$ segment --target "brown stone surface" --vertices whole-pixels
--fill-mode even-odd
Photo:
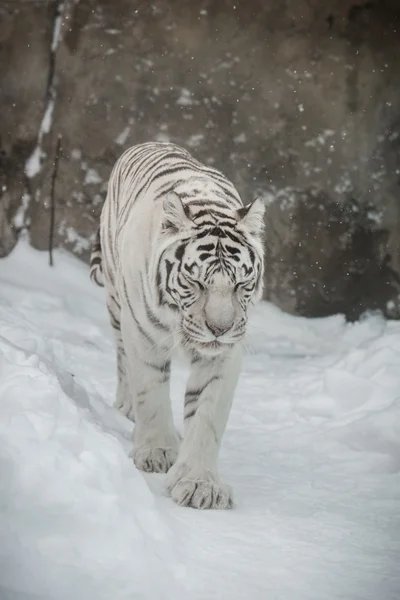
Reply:
[[[51,38],[51,5],[42,1],[18,2],[14,0],[0,2],[0,256],[8,253],[15,241],[16,229],[9,226],[27,187],[27,183],[24,173],[24,164],[35,146],[38,128],[43,112],[45,104],[49,63],[49,49]]]
[[[234,3],[226,1],[156,0],[150,4],[131,0],[71,0],[65,3],[61,40],[55,53],[49,52],[57,2],[5,2],[20,12],[8,9],[8,26],[0,26],[0,56],[7,56],[7,66],[1,65],[2,87],[10,98],[0,97],[0,107],[17,97],[22,112],[0,115],[1,133],[13,114],[16,125],[1,143],[7,161],[13,156],[12,166],[3,170],[8,178],[15,168],[20,178],[44,113],[49,74],[56,94],[51,130],[42,136],[43,163],[40,173],[27,182],[32,197],[27,214],[34,246],[47,248],[50,180],[57,134],[63,135],[63,147],[56,187],[56,240],[87,260],[90,238],[95,230],[112,164],[127,146],[151,139],[170,140],[188,147],[199,158],[222,169],[236,183],[246,202],[261,193],[267,202],[267,242],[266,297],[290,312],[318,316],[339,311],[354,319],[366,309],[380,308],[397,317],[400,264],[400,66],[400,10],[396,1],[365,2],[305,0],[252,0]],[[27,50],[24,35],[29,25],[30,46]],[[19,33],[7,34],[7,27]]]

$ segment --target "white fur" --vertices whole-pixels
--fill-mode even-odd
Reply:
[[[187,208],[175,191],[165,194],[160,201],[154,201],[165,182],[159,177],[156,185],[151,182],[135,195],[136,180],[123,179],[120,172],[129,158],[128,153],[116,164],[110,181],[107,199],[103,208],[100,224],[102,264],[110,314],[115,331],[118,351],[118,382],[116,406],[135,423],[133,441],[133,459],[136,467],[144,471],[167,473],[166,487],[174,501],[181,505],[199,508],[228,508],[232,506],[232,494],[230,488],[220,482],[217,466],[218,455],[240,370],[241,350],[234,337],[235,327],[244,324],[245,310],[226,275],[217,273],[207,293],[200,293],[192,308],[194,326],[204,346],[201,351],[191,350],[192,365],[185,398],[185,430],[182,442],[174,426],[169,395],[169,367],[174,348],[181,343],[181,331],[187,316],[159,302],[158,290],[155,284],[157,267],[160,257],[174,255],[176,244],[189,235],[194,224]],[[237,219],[238,227],[259,232],[263,209],[257,201],[244,215],[236,215],[241,203],[233,196],[237,193],[232,186],[231,199],[226,211],[232,219]],[[218,338],[221,342],[217,350],[206,349],[215,339],[206,324],[229,330]],[[213,202],[215,185],[210,177],[201,193]],[[179,177],[188,177],[188,183],[181,183],[181,189],[190,185],[189,175],[184,171]],[[256,234],[253,244],[258,252],[260,243]],[[159,143],[154,151],[163,152]],[[202,274],[194,269],[193,278]],[[221,204],[220,196],[215,196]]]

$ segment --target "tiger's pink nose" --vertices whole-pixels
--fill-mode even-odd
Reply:
[[[215,337],[219,337],[221,336],[228,331],[231,327],[231,325],[227,326],[217,326],[217,325],[206,322],[206,325],[208,329]]]

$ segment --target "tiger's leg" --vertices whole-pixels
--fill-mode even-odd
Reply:
[[[181,446],[177,461],[167,475],[167,488],[174,501],[181,505],[197,508],[230,508],[232,504],[232,493],[229,487],[220,483],[217,468],[217,459],[222,438],[230,411],[234,392],[239,374],[241,362],[241,350],[239,346],[233,348],[228,355],[214,358],[204,358],[192,363],[192,371],[189,379],[185,397],[184,417],[185,421],[185,436]]]
[[[122,339],[120,317],[120,307],[112,294],[110,294],[107,301],[107,307],[111,325],[113,329],[116,343],[117,355],[117,388],[115,404],[116,408],[120,410],[124,415],[134,421],[134,413],[132,409],[132,404],[129,397],[129,389],[126,372],[126,357]]]
[[[122,337],[120,335],[120,339],[117,339],[117,389],[115,406],[128,418],[133,421],[135,421],[134,407],[133,406],[130,397],[129,383],[127,378],[126,357],[122,341]]]
[[[170,359],[165,357],[165,353],[160,355],[151,351],[154,344],[146,337],[142,328],[137,326],[131,315],[125,313],[123,308],[121,326],[126,356],[127,377],[129,384],[131,410],[135,417],[135,425],[133,435],[133,460],[138,469],[149,472],[167,472],[177,458],[180,440],[174,425],[169,394],[170,368]]]

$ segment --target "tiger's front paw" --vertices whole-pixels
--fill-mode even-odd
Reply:
[[[217,476],[210,471],[203,469],[191,469],[184,465],[180,465],[176,464],[168,473],[166,483],[167,489],[172,498],[178,505],[200,509],[230,509],[233,505],[232,491],[230,487],[219,482]]]
[[[133,452],[133,458],[135,466],[142,471],[156,473],[167,473],[170,468],[176,461],[178,454],[177,448],[164,448],[160,447],[150,448],[137,448]]]

